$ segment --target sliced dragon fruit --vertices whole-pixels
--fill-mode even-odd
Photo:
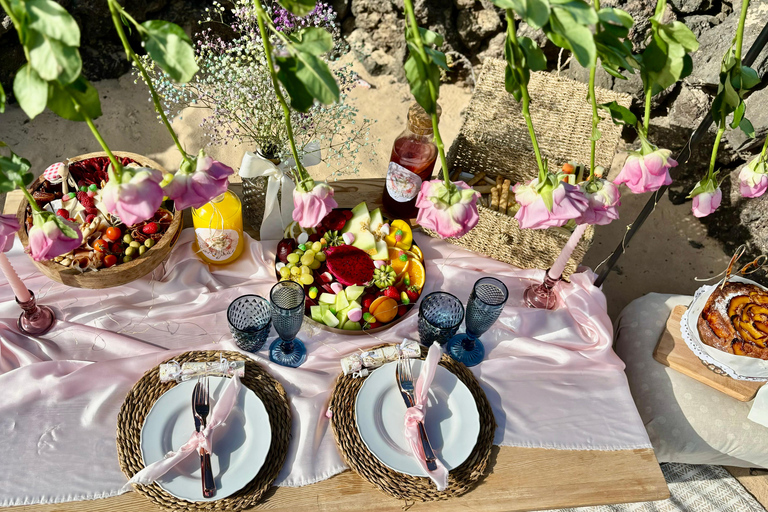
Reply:
[[[326,262],[329,271],[336,279],[340,283],[346,286],[357,285],[365,285],[371,281],[375,269],[373,261],[367,253],[362,250],[350,245],[342,245],[328,248],[326,252],[327,257]]]

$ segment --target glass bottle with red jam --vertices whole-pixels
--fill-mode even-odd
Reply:
[[[416,217],[417,211],[415,204],[422,182],[431,178],[438,155],[438,151],[433,139],[433,128],[431,118],[421,106],[414,102],[409,109],[406,129],[395,139],[387,172],[385,186],[383,194],[383,206],[390,217],[408,219]],[[438,119],[442,111],[438,104],[437,111]]]

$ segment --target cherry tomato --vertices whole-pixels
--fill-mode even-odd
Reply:
[[[113,243],[111,246],[111,252],[116,253],[122,253],[123,251],[122,245],[118,242],[119,243]]]
[[[93,244],[93,246],[96,251],[104,253],[109,251],[109,243],[106,241],[102,239],[97,239]]]
[[[113,242],[118,240],[121,238],[122,234],[120,229],[115,227],[109,227],[106,231],[104,237],[104,238],[108,239]]]
[[[114,266],[117,262],[117,258],[115,255],[109,254],[104,257],[104,263],[105,267],[109,267]]]

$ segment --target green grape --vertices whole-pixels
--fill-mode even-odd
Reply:
[[[301,284],[305,285],[309,285],[313,283],[314,279],[312,275],[310,274],[302,274],[299,279],[300,279]]]
[[[307,266],[311,264],[314,260],[314,256],[311,256],[311,257],[306,254],[305,254],[301,257],[301,261],[302,265],[306,265]]]
[[[315,251],[309,249],[304,253],[304,257],[309,257],[314,258],[315,254]]]
[[[300,259],[300,256],[296,253],[292,253],[287,256],[287,261],[290,263],[298,263]]]
[[[301,274],[301,272],[300,267],[293,266],[290,270],[291,275],[297,276]]]
[[[315,270],[321,267],[321,262],[315,259],[309,266],[310,269]]]
[[[304,265],[300,267],[301,273],[303,275],[307,274],[311,274],[311,270],[308,266]]]
[[[291,268],[295,267],[296,265],[297,264],[293,263],[290,262],[285,265],[285,266],[290,269]]]
[[[315,259],[320,262],[324,262],[326,259],[326,254],[323,252],[317,252],[315,255]]]
[[[322,249],[322,245],[321,242],[317,241],[313,243],[311,248],[315,253],[319,253]]]
[[[280,272],[281,277],[287,278],[288,277],[291,275],[291,269],[286,266],[287,267],[282,267],[279,272]]]

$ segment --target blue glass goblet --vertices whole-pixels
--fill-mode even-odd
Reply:
[[[441,345],[445,344],[457,331],[464,317],[464,308],[461,302],[454,295],[444,292],[432,292],[422,299],[419,310],[418,329],[421,344],[429,347],[436,341]]]
[[[305,301],[304,288],[296,282],[290,281],[282,281],[274,285],[270,292],[270,300],[273,306],[272,317],[273,324],[279,337],[270,345],[270,360],[283,366],[298,367],[306,361],[306,347],[296,336],[302,325],[304,318],[304,305]]]
[[[234,300],[227,309],[227,317],[230,330],[238,347],[245,351],[256,352],[262,348],[268,336],[272,322],[272,308],[268,300],[258,295],[244,295]]]
[[[500,315],[508,297],[508,291],[505,285],[497,279],[490,277],[483,277],[476,282],[470,295],[466,311],[466,333],[459,334],[453,337],[448,343],[446,350],[453,358],[468,367],[474,366],[481,362],[485,353],[484,347],[478,338],[494,324]]]

